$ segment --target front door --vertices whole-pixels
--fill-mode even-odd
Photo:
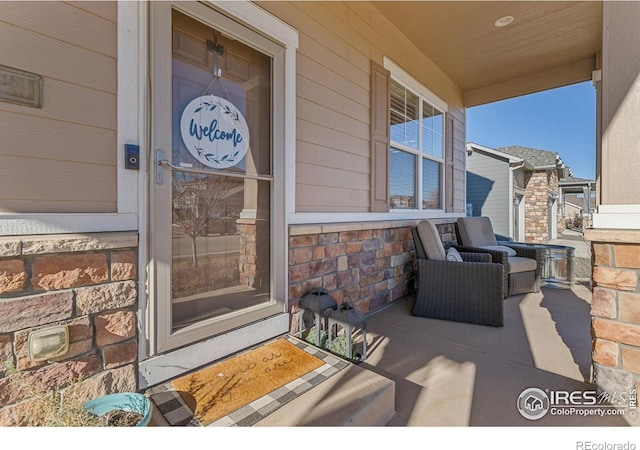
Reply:
[[[274,229],[282,220],[274,215],[273,156],[277,141],[274,137],[274,106],[277,81],[274,72],[279,46],[209,7],[196,3],[177,7],[165,2],[153,4],[152,38],[152,135],[155,170],[151,193],[151,308],[155,330],[152,337],[151,353],[158,353],[231,331],[246,329],[245,334],[251,335],[249,324],[285,312],[282,297],[277,295],[275,276],[279,262],[274,256]]]

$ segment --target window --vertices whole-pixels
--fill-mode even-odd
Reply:
[[[444,147],[444,112],[437,108],[424,97],[392,78],[390,101],[390,194],[391,208],[398,209],[442,210]]]

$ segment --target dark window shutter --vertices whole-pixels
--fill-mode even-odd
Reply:
[[[389,212],[389,178],[390,110],[390,72],[380,65],[371,61],[371,101],[370,105],[371,123],[371,143],[370,212]]]
[[[453,157],[454,139],[454,120],[450,113],[446,113],[445,138],[445,212],[454,212],[454,161]]]

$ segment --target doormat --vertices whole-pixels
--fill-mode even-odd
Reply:
[[[289,337],[279,339],[242,354],[179,378],[147,391],[160,412],[171,426],[251,426],[296,397],[322,382],[348,365],[346,361],[324,352],[304,342]]]

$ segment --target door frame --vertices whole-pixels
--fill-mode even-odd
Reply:
[[[285,186],[286,167],[295,161],[295,54],[298,44],[298,35],[296,31],[249,1],[217,3],[151,2],[149,11],[150,81],[150,121],[149,178],[148,299],[146,306],[148,352],[140,361],[141,385],[151,385],[256,343],[287,332],[289,325],[287,302],[287,264],[288,258],[286,205],[289,201]],[[153,87],[171,85],[171,51],[171,11],[174,8],[213,26],[274,57],[272,73],[273,83],[273,125],[272,240],[272,289],[277,308],[264,317],[253,316],[256,324],[237,328],[232,325],[229,329],[210,333],[203,331],[203,326],[189,327],[172,334],[166,300],[161,305],[158,300],[162,289],[171,289],[164,275],[171,262],[166,253],[158,252],[151,243],[154,239],[171,239],[170,230],[159,230],[152,217],[167,206],[160,204],[158,189],[166,188],[169,180],[163,186],[156,183],[157,170],[156,149],[162,149],[161,143],[170,142],[170,133],[153,112],[160,110],[171,111],[171,95],[153,97]],[[244,27],[279,46],[278,55],[247,39]],[[162,51],[166,57],[155,57]],[[203,351],[194,351],[196,346]],[[238,29],[243,30],[239,37]]]
[[[525,190],[518,188],[514,189],[511,209],[513,217],[510,225],[514,241],[520,242],[524,242],[525,238]]]

